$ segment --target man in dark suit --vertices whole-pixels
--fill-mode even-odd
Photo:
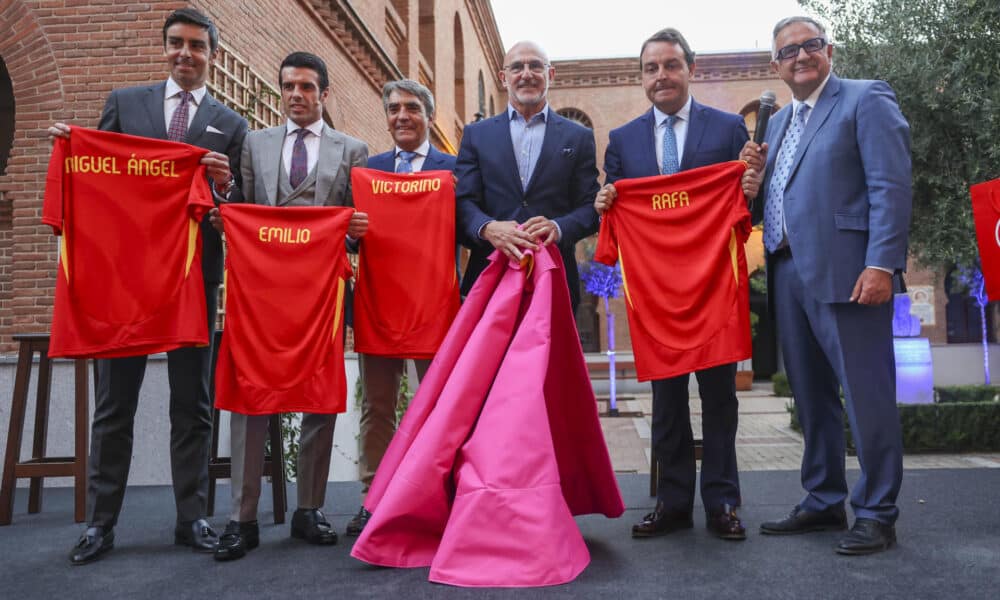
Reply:
[[[575,257],[576,242],[596,231],[598,218],[591,204],[598,188],[594,138],[591,131],[559,115],[549,107],[546,98],[549,83],[555,73],[544,51],[534,42],[518,42],[506,54],[504,69],[499,74],[508,92],[509,105],[502,114],[468,126],[464,129],[455,171],[457,178],[458,223],[465,237],[472,241],[471,253],[461,286],[462,295],[467,294],[488,262],[487,257],[497,248],[507,257],[519,260],[524,249],[535,248],[538,241],[544,244],[557,243],[562,255],[574,312],[580,301],[579,278]]]
[[[217,198],[239,201],[239,190],[233,186],[233,173],[238,171],[241,148],[248,122],[208,94],[205,83],[209,66],[218,51],[218,30],[208,17],[193,9],[183,8],[168,15],[163,27],[164,54],[170,74],[165,83],[113,90],[107,100],[98,127],[102,130],[189,143],[210,150],[202,160]],[[214,551],[218,538],[206,520],[212,413],[209,392],[213,335],[223,257],[220,235],[205,220],[201,226],[203,267],[210,343],[205,347],[182,348],[167,353],[170,388],[170,456],[177,516],[175,543],[206,552]],[[132,453],[134,419],[147,356],[98,360],[97,388],[88,471],[88,527],[69,555],[72,565],[91,562],[113,547],[115,526],[122,505]],[[69,136],[69,127],[58,122],[48,130],[51,136]]]
[[[612,132],[605,156],[606,183],[595,199],[595,209],[603,214],[618,196],[613,183],[619,179],[655,176],[739,159],[749,137],[742,117],[699,104],[689,95],[689,83],[696,67],[694,54],[680,32],[668,27],[645,40],[640,55],[641,82],[653,106],[648,112]],[[696,466],[690,422],[688,384],[690,374],[652,381],[653,397],[652,437],[655,460],[659,463],[656,508],[631,529],[633,537],[652,537],[691,527],[695,490]],[[735,511],[741,502],[735,448],[739,406],[735,392],[735,363],[696,371],[703,412],[703,455],[700,487],[709,531],[723,539],[745,540],[745,530]],[[756,195],[762,162],[758,160],[743,176],[743,191],[750,200]]]
[[[280,64],[278,78],[287,124],[251,132],[244,142],[241,165],[245,202],[271,206],[353,206],[350,172],[354,166],[365,167],[368,148],[363,142],[338,132],[323,122],[323,110],[330,93],[330,82],[326,65],[318,56],[304,52],[292,52]],[[259,545],[258,504],[261,491],[265,445],[270,414],[248,415],[232,412],[231,416],[232,496],[232,515],[214,553],[214,559],[222,561],[238,559]],[[290,535],[316,545],[334,545],[338,536],[323,512],[337,414],[303,413],[297,462],[297,487],[298,505],[291,520]],[[357,240],[367,232],[367,214],[354,212],[348,230],[349,239]],[[220,225],[217,215],[212,222]]]
[[[862,473],[850,497],[856,524],[840,541],[836,551],[843,554],[867,554],[888,549],[895,543],[896,500],[902,479],[902,443],[895,391],[895,369],[892,336],[892,272],[905,269],[912,196],[909,128],[886,82],[842,79],[831,73],[832,49],[823,26],[809,17],[790,17],[774,27],[772,68],[792,90],[793,102],[774,115],[767,136],[767,169],[763,186],[764,240],[768,255],[769,294],[776,316],[779,339],[805,441],[801,476],[806,495],[785,519],[761,524],[762,534],[791,534],[846,527],[845,443],[841,387]]]
[[[404,79],[387,83],[383,86],[382,98],[389,131],[395,143],[392,150],[370,157],[367,167],[387,172],[406,173],[436,170],[455,171],[455,157],[438,151],[429,143],[429,126],[433,122],[435,105],[433,96],[429,89],[414,80]],[[360,354],[360,372],[363,392],[360,421],[360,447],[359,466],[363,495],[367,493],[380,463],[396,430],[396,410],[400,395],[400,382],[405,366],[405,358]],[[362,505],[358,512],[347,525],[345,531],[348,536],[360,536],[371,515]],[[431,359],[414,359],[418,384],[431,364]]]

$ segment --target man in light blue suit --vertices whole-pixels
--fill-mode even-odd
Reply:
[[[458,226],[471,245],[471,253],[461,286],[461,294],[466,295],[488,263],[487,258],[496,248],[509,258],[520,259],[523,250],[536,247],[536,238],[543,244],[556,243],[562,255],[574,312],[580,300],[578,268],[575,259],[575,246],[579,240],[596,232],[598,221],[592,203],[598,188],[595,143],[592,131],[560,116],[548,106],[546,97],[549,83],[555,73],[544,51],[534,42],[519,42],[508,51],[500,76],[508,92],[509,104],[502,114],[468,126],[464,130],[456,165],[458,213]]]
[[[895,545],[896,500],[902,479],[902,443],[896,404],[891,305],[893,272],[905,270],[911,205],[911,168],[908,125],[889,86],[885,82],[841,79],[831,73],[832,50],[823,25],[808,17],[789,17],[775,26],[773,69],[791,89],[794,102],[774,115],[766,138],[767,166],[762,190],[769,282],[783,357],[803,430],[805,445],[801,475],[806,495],[785,519],[761,524],[762,534],[791,534],[846,527],[845,437],[839,388],[843,389],[847,413],[862,473],[849,499],[857,521],[836,547],[840,554],[871,554]]]
[[[639,117],[610,132],[610,140],[605,155],[606,184],[595,199],[595,209],[603,215],[618,195],[613,183],[619,180],[672,173],[738,159],[749,138],[743,117],[699,104],[689,93],[689,83],[696,69],[695,55],[680,32],[669,27],[654,34],[642,44],[639,60],[643,87],[653,107]],[[696,476],[696,463],[690,419],[688,385],[690,373],[652,382],[653,412],[651,431],[654,456],[658,466],[656,508],[632,528],[632,537],[640,538],[657,536],[692,527]],[[703,455],[700,486],[709,532],[722,539],[745,540],[745,529],[735,510],[741,503],[735,445],[738,422],[738,403],[735,387],[735,362],[696,371],[703,412]],[[746,198],[755,198],[760,184],[761,157],[755,157],[754,167],[744,172],[742,184]]]

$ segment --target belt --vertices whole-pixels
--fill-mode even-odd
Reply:
[[[789,245],[785,245],[772,252],[770,256],[771,256],[772,260],[776,260],[786,258],[792,258],[792,253]]]

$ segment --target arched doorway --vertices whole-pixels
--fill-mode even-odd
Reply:
[[[6,64],[0,55],[0,177],[6,173],[6,168],[13,142],[14,129],[15,105],[12,82]]]

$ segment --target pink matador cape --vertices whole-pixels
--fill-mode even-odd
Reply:
[[[521,266],[496,251],[462,306],[380,464],[364,505],[373,513],[350,555],[377,566],[430,567],[430,581],[462,586],[526,587],[563,584],[577,578],[591,558],[573,516],[597,512],[613,519],[625,511],[600,425],[596,404],[574,322],[560,256],[552,244]]]

